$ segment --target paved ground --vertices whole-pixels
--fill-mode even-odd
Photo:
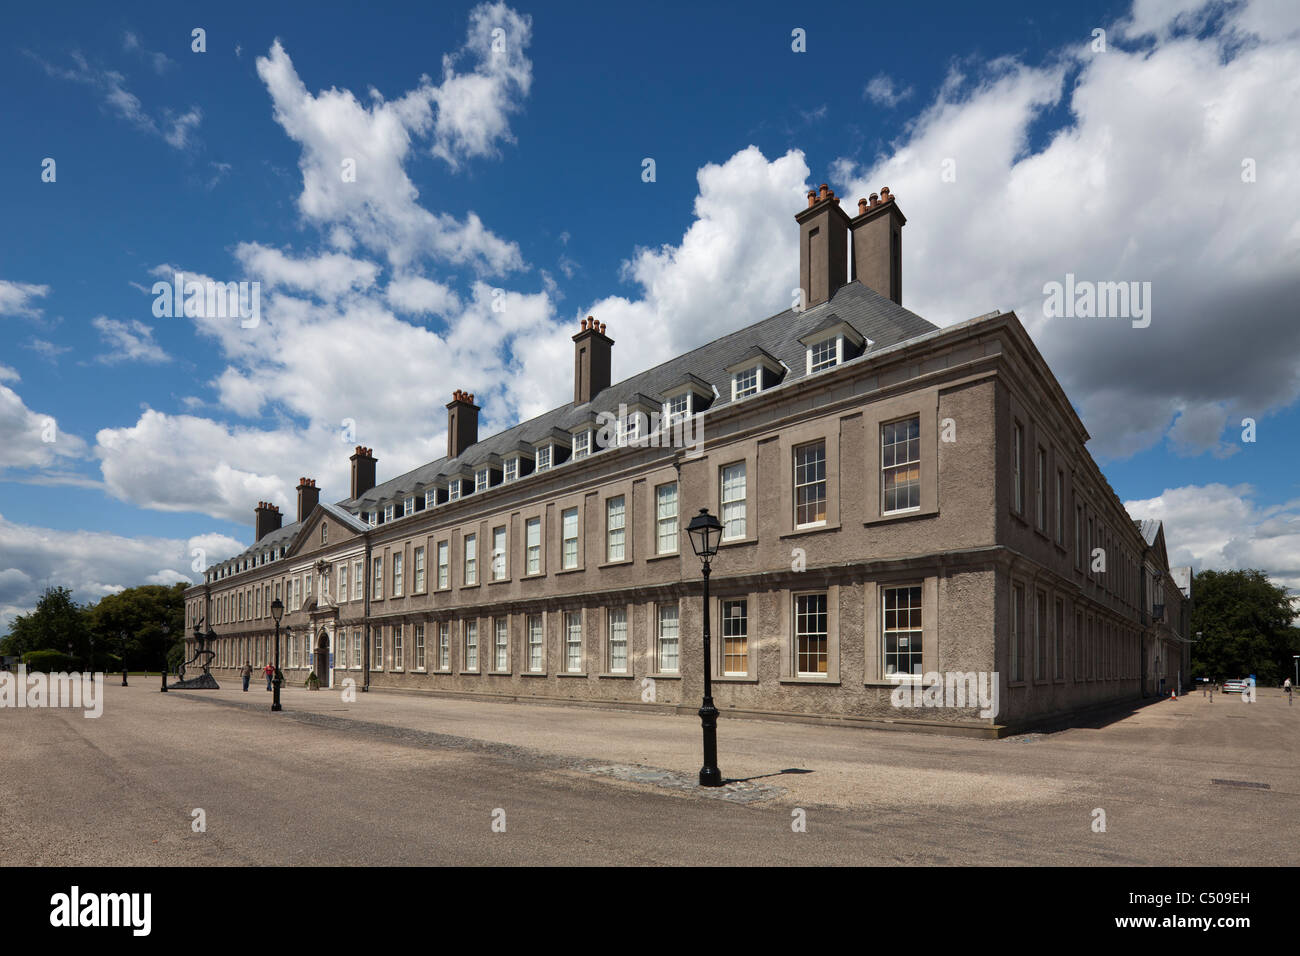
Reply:
[[[1294,854],[1286,845],[1300,802],[1300,705],[1289,707],[1278,691],[1262,691],[1253,706],[1229,696],[1158,702],[1110,725],[994,741],[723,718],[719,728],[720,764],[729,783],[721,792],[696,788],[700,741],[699,720],[613,710],[492,703],[373,693],[344,704],[338,692],[285,689],[285,711],[273,716],[265,690],[168,693],[142,681],[125,688],[107,683],[104,715],[97,720],[62,710],[0,710],[0,865],[527,864],[1289,864]],[[193,809],[205,811],[207,832],[192,832]],[[1105,810],[1106,833],[1093,832],[1096,808]],[[799,810],[806,818],[806,832],[791,831]]]

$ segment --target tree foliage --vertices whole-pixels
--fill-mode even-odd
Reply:
[[[1272,584],[1263,570],[1203,571],[1195,577],[1193,588],[1192,638],[1200,631],[1201,637],[1192,647],[1192,667],[1194,675],[1223,679],[1243,678],[1254,673],[1260,683],[1275,684],[1293,672],[1292,654],[1299,653],[1297,638],[1300,632],[1290,625],[1295,609],[1284,587]]]
[[[147,585],[127,589],[107,596],[94,605],[80,605],[73,601],[69,588],[48,587],[33,611],[14,620],[6,637],[0,641],[0,654],[23,655],[29,652],[46,650],[69,654],[87,671],[121,666],[123,653],[127,667],[158,668],[184,637],[184,592],[188,585],[182,582],[171,586]]]

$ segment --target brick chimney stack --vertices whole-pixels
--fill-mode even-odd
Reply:
[[[586,404],[611,384],[611,359],[613,340],[605,335],[606,325],[589,316],[581,322],[580,332],[572,337],[575,347],[574,405]]]
[[[468,448],[477,442],[478,417],[479,407],[474,404],[474,395],[458,389],[453,392],[453,400],[446,405],[448,412],[447,458],[457,458]]]
[[[804,291],[804,307],[811,307],[828,301],[838,289],[849,281],[847,255],[849,216],[839,207],[839,199],[824,182],[818,191],[808,191],[808,206],[794,216],[800,227],[800,288]]]
[[[852,277],[882,295],[901,305],[901,230],[906,221],[887,185],[881,188],[879,195],[872,193],[868,199],[859,199],[858,214],[850,223],[852,238]]]
[[[303,477],[297,487],[298,497],[298,506],[297,519],[300,523],[313,511],[319,501],[319,492],[315,480]]]
[[[372,448],[357,445],[354,454],[350,456],[351,466],[351,498],[356,499],[374,487],[376,483],[376,460],[373,455]]]
[[[255,512],[255,542],[260,540],[270,533],[281,528],[282,524],[282,517],[278,507],[268,502],[263,501],[258,503]]]

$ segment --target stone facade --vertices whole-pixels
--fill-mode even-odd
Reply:
[[[323,684],[369,689],[692,711],[703,696],[702,569],[684,529],[698,509],[736,516],[735,465],[744,464],[744,530],[735,521],[712,566],[713,696],[721,712],[991,735],[1071,716],[1099,704],[1171,690],[1179,666],[1186,686],[1185,596],[1169,574],[1161,533],[1149,538],[1130,518],[1086,449],[1087,432],[1015,314],[993,314],[891,343],[866,343],[863,353],[814,374],[783,361],[785,380],[740,400],[718,401],[696,416],[703,442],[688,447],[613,447],[508,481],[495,463],[485,488],[447,497],[426,477],[404,476],[376,489],[369,449],[356,450],[352,498],[335,505],[315,504],[292,526],[277,529],[187,593],[189,624],[202,620],[218,633],[216,675],[230,677],[246,658],[258,666],[270,657],[270,601],[283,599],[295,649],[280,655],[290,682],[319,667]],[[920,706],[926,674],[997,675],[997,713],[944,698]],[[804,327],[844,320],[854,302],[891,307],[879,294],[831,275],[831,295],[798,318]],[[896,440],[907,455],[908,508],[887,507],[899,476],[884,463]],[[388,519],[383,499],[408,501],[413,487],[428,495],[426,508]],[[480,445],[469,443],[437,474],[440,489]],[[565,512],[577,512],[576,552],[565,565]],[[372,471],[359,492],[355,476],[358,454]],[[668,485],[674,487],[671,517],[663,518]],[[1158,596],[1166,602],[1160,622],[1152,614]],[[821,451],[824,473],[806,465]],[[899,705],[901,684],[917,693]]]

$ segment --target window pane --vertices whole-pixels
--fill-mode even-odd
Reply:
[[[820,675],[828,673],[828,630],[827,597],[824,593],[796,596],[795,632],[796,636],[796,668],[799,675]]]
[[[826,521],[826,466],[824,441],[803,446],[795,450],[795,489],[796,525],[801,526]]]

